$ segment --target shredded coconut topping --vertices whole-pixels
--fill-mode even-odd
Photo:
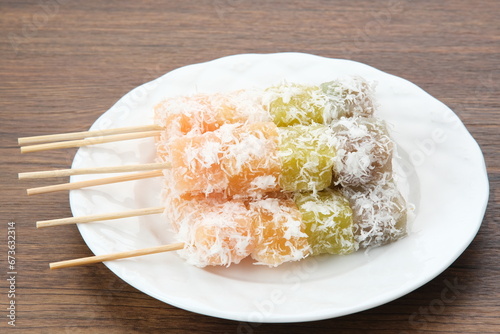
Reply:
[[[354,231],[356,240],[362,248],[377,247],[397,240],[407,235],[407,230],[406,225],[408,208],[406,202],[400,193],[395,184],[390,173],[386,173],[379,181],[357,188],[346,188],[342,189],[342,193],[347,197],[352,207],[354,218]]]
[[[358,76],[326,82],[319,86],[285,83],[263,90],[243,90],[222,94],[201,94],[167,99],[155,107],[155,123],[165,128],[157,142],[158,161],[171,163],[171,168],[164,170],[164,189],[165,215],[179,239],[186,247],[178,253],[189,263],[201,267],[212,265],[228,266],[250,256],[259,264],[273,266],[322,253],[347,254],[361,248],[377,247],[406,236],[407,205],[392,179],[392,158],[394,147],[384,122],[374,117],[373,85]]]
[[[281,169],[277,153],[278,139],[277,127],[270,122],[263,123],[237,124],[224,124],[219,129],[196,136],[185,136],[173,139],[168,146],[173,173],[174,186],[179,193],[200,193],[209,194],[213,192],[225,193],[230,196],[236,195],[255,196],[277,189],[277,182]]]
[[[253,259],[257,261],[255,264],[267,265],[273,267],[277,266],[285,262],[301,260],[308,255],[310,250],[300,212],[292,200],[272,198],[268,198],[251,202],[250,207],[256,214],[256,219],[254,227],[254,235],[256,239],[255,247],[251,255]]]
[[[217,129],[224,124],[252,122],[264,122],[270,120],[269,114],[262,107],[260,100],[260,92],[252,90],[241,90],[228,93],[200,94],[167,98],[155,107],[155,123],[165,128],[168,136],[174,137],[189,134],[199,134]]]
[[[215,199],[206,198],[190,200],[186,204],[182,221],[178,222],[179,229],[178,234],[179,241],[184,242],[185,246],[179,253],[190,264],[200,267],[211,265],[228,266],[232,263],[239,263],[243,258],[247,257],[254,248],[253,215],[241,201],[222,201]]]
[[[353,118],[343,118],[332,123],[331,127],[338,141],[337,148],[337,159],[335,168],[336,174],[336,184],[343,186],[358,186],[379,180],[385,172],[390,172],[392,169],[392,157],[394,146],[393,140],[389,137],[386,125],[384,121],[374,118],[351,117]]]
[[[334,120],[344,117],[353,117],[357,116],[366,117],[371,117],[375,110],[376,104],[374,101],[374,84],[369,83],[359,76],[347,77],[321,84],[320,86],[323,92],[327,97],[328,102],[325,108],[325,114],[324,119],[327,124]]]

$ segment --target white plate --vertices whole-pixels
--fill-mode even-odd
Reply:
[[[275,84],[283,80],[317,84],[344,75],[358,75],[378,83],[376,96],[380,104],[378,115],[393,124],[393,135],[398,144],[400,157],[396,162],[399,182],[407,197],[416,207],[409,237],[387,246],[346,256],[321,256],[272,268],[253,265],[248,262],[226,268],[197,268],[185,264],[175,252],[114,261],[105,263],[115,274],[139,290],[169,304],[201,314],[242,321],[267,322],[294,322],[316,320],[340,316],[368,309],[396,299],[421,286],[442,272],[464,251],[478,231],[485,211],[489,190],[483,156],[478,146],[455,114],[443,104],[412,83],[360,63],[296,53],[261,55],[249,54],[226,57],[209,62],[180,68],[135,89],[126,95],[96,121],[91,130],[152,123],[152,107],[166,97],[191,93],[224,91]],[[78,225],[80,232],[90,249],[97,255],[165,244],[174,240],[160,214],[114,221]],[[160,205],[161,182],[157,178],[78,190],[70,192],[70,203],[74,216],[111,212]],[[152,162],[155,155],[153,139],[143,139],[81,148],[75,156],[73,168]],[[74,176],[71,181],[89,179],[97,176]]]

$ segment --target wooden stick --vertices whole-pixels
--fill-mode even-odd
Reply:
[[[82,223],[86,223],[107,220],[112,220],[116,219],[147,215],[164,213],[162,212],[166,209],[163,207],[153,207],[149,208],[139,209],[112,213],[91,215],[76,217],[56,219],[52,220],[38,221],[36,223],[36,227],[39,228],[55,226]]]
[[[156,136],[160,135],[161,131],[147,131],[145,132],[138,132],[105,136],[99,137],[90,138],[79,140],[67,141],[52,143],[34,145],[26,146],[21,147],[21,153],[25,153],[41,151],[55,149],[65,148],[78,147],[111,142],[127,140],[143,138]]]
[[[95,256],[63,261],[51,263],[49,264],[50,269],[57,269],[102,262],[120,259],[140,256],[165,252],[173,251],[182,249],[184,247],[184,243],[175,243],[173,244],[153,247],[130,251],[121,252],[103,255]]]
[[[54,142],[73,140],[82,139],[91,137],[106,136],[110,135],[119,134],[138,132],[157,130],[163,129],[158,125],[146,125],[142,126],[135,126],[101,130],[67,133],[47,135],[18,138],[18,144],[21,146],[45,143]]]
[[[108,173],[131,172],[140,171],[155,170],[171,168],[169,163],[151,163],[149,164],[131,165],[119,166],[99,167],[95,167],[76,169],[65,169],[49,171],[28,172],[20,173],[18,175],[19,179],[33,179],[55,177],[62,177],[74,175],[95,174]]]
[[[162,176],[164,174],[160,169],[155,171],[144,172],[138,173],[134,173],[112,177],[102,178],[98,179],[75,182],[42,187],[27,189],[27,195],[33,195],[47,193],[65,190],[70,190],[83,188],[93,186],[115,183],[136,180],[149,178]]]

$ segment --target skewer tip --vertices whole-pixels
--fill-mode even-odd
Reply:
[[[53,263],[49,263],[49,269],[52,270],[56,269],[65,268],[58,263],[59,262],[55,262]]]

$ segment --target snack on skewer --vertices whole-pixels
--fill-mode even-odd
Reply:
[[[206,94],[166,99],[155,108],[155,126],[162,128],[157,145],[158,161],[168,163],[168,168],[163,171],[165,185],[174,189],[165,190],[165,211],[184,248],[179,252],[190,263],[198,266],[213,265],[230,265],[250,256],[259,264],[275,266],[285,262],[299,260],[310,255],[328,254],[348,254],[360,248],[376,247],[396,240],[406,235],[406,204],[393,183],[387,181],[392,173],[391,163],[394,145],[388,135],[385,123],[373,117],[374,105],[371,86],[361,79],[353,79],[348,84],[338,81],[327,82],[318,86],[286,83],[263,90],[243,90],[227,93]],[[376,202],[373,196],[380,199],[385,191],[392,194]],[[371,211],[367,209],[368,202],[372,205]],[[395,217],[391,220],[386,218],[389,214]]]
[[[219,129],[196,136],[185,136],[174,139],[167,145],[170,154],[166,156],[159,155],[160,159],[170,162],[171,166],[171,184],[180,193],[205,193],[222,192],[230,196],[257,196],[270,191],[322,190],[331,184],[335,159],[335,138],[330,128],[323,125],[299,126],[279,128],[272,122],[237,124],[224,124]]]
[[[199,135],[185,136],[173,139],[167,144],[159,143],[168,148],[169,154],[158,153],[159,160],[171,163],[171,185],[181,193],[202,193],[223,192],[229,195],[253,196],[272,191],[292,191],[303,190],[320,191],[331,185],[332,181],[343,186],[357,186],[378,181],[383,174],[392,170],[393,143],[388,135],[385,123],[374,118],[353,117],[348,119],[344,118],[327,126],[319,124],[278,127],[271,122],[243,124],[224,124],[219,129]]]
[[[263,122],[273,121],[277,126],[283,127],[292,125],[329,124],[334,120],[344,117],[362,116],[367,117],[372,116],[374,109],[373,86],[360,77],[350,77],[323,83],[319,86],[291,83],[286,82],[264,89],[252,89],[210,94],[200,93],[189,96],[180,96],[168,98],[156,105],[154,112],[154,123],[165,130],[161,135],[160,142],[165,143],[174,138],[185,135],[197,135],[220,128],[223,124]]]
[[[294,224],[288,225],[294,228],[295,235],[285,233],[273,234],[274,230],[280,228],[274,219],[269,233],[256,238],[254,233],[247,229],[255,229],[256,212],[243,205],[242,201],[229,201],[218,195],[210,197],[198,196],[185,196],[180,202],[178,220],[173,226],[184,229],[181,242],[144,249],[51,263],[51,269],[62,268],[136,256],[179,250],[182,256],[190,263],[200,267],[211,265],[221,265],[228,266],[232,263],[237,263],[250,254],[255,259],[261,259],[259,263],[273,267],[285,262],[299,260],[310,255],[328,254],[348,254],[360,248],[369,248],[381,246],[406,236],[407,223],[406,219],[407,205],[388,174],[380,183],[366,188],[334,190],[325,190],[327,194],[297,193],[294,197],[297,207],[295,209],[286,194],[282,193],[271,199],[279,206],[282,199],[287,201],[284,207]],[[258,243],[270,245],[281,251],[276,255],[276,251],[271,252],[270,256],[263,252],[264,258],[259,257],[255,250]],[[204,222],[190,219],[196,216],[201,217],[212,216]],[[352,204],[352,212],[346,206],[347,197]],[[304,225],[297,229],[300,216]],[[343,213],[333,209],[337,205],[342,208]],[[236,216],[233,215],[232,206],[236,206]],[[387,186],[391,189],[389,194],[384,192]],[[300,245],[300,249],[295,249],[290,245]],[[291,237],[294,243],[287,243]],[[338,202],[332,206],[331,200]],[[340,229],[341,233],[331,232]],[[273,208],[271,211],[281,212]]]
[[[393,148],[385,123],[374,118],[365,118],[373,114],[373,104],[365,101],[363,108],[349,103],[363,96],[354,94],[341,108],[336,109],[337,115],[342,115],[340,119],[331,121],[331,127],[316,124],[325,121],[325,110],[318,101],[317,87],[293,85],[278,90],[279,99],[268,105],[276,125],[288,125],[277,129],[280,140],[262,145],[255,152],[262,152],[261,157],[273,156],[264,147],[270,147],[274,150],[279,147],[281,166],[276,167],[277,159],[271,159],[274,167],[264,171],[259,177],[279,178],[281,195],[276,198],[269,197],[253,199],[247,203],[248,211],[244,216],[250,220],[266,222],[259,224],[245,222],[246,227],[252,226],[253,232],[247,232],[242,236],[235,233],[232,240],[226,233],[228,227],[221,229],[222,237],[215,237],[217,229],[214,225],[210,226],[211,237],[205,238],[192,237],[186,242],[186,232],[181,239],[190,246],[179,253],[197,258],[197,265],[228,265],[232,262],[198,261],[205,256],[198,256],[196,242],[203,248],[225,252],[226,256],[216,256],[228,260],[235,240],[245,240],[246,247],[235,247],[240,251],[233,262],[238,263],[247,253],[259,264],[274,266],[286,262],[324,253],[337,254],[348,254],[360,248],[375,247],[377,243],[369,244],[363,237],[370,225],[378,224],[378,233],[386,233],[385,228],[391,228],[391,224],[377,220],[386,214],[388,208],[396,206],[403,212],[407,208],[401,196],[380,199],[372,209],[372,217],[359,209],[360,197],[369,196],[369,189],[380,189],[379,185],[358,190],[357,194],[351,193],[352,205],[341,190],[326,189],[335,177],[334,183],[344,186],[357,186],[380,182],[384,173],[390,173]],[[220,147],[220,141],[204,146],[203,152],[206,158],[204,166],[211,166],[207,162],[217,160],[216,166],[225,166],[220,154],[210,154],[209,148]],[[239,195],[253,197],[256,192],[238,183],[231,193],[215,194],[218,201],[226,197],[226,203],[231,203],[236,189],[245,189]],[[406,234],[406,220],[402,218],[396,228],[399,234],[393,232],[387,242],[395,241]],[[314,131],[323,132],[329,143],[324,149],[318,143],[318,139],[311,136]],[[309,182],[300,181],[300,177],[304,175],[302,167],[312,163],[315,172],[309,173]],[[187,144],[177,146],[176,159],[183,148],[185,155],[195,159]],[[319,172],[318,163],[324,156],[329,163],[328,172]],[[178,207],[191,208],[189,204],[178,204],[183,200],[178,198],[176,203],[168,211],[176,211]],[[314,125],[290,125],[308,123],[300,121],[297,115],[309,117]],[[276,191],[276,183],[270,182],[263,192]],[[252,123],[253,131],[258,131],[266,123]],[[324,84],[323,89],[335,90],[335,82]],[[295,191],[292,200],[284,195],[283,191]],[[285,89],[295,92],[287,99],[283,99]],[[255,234],[254,251],[250,251],[252,242],[247,238]],[[181,140],[185,143],[194,139],[186,134]],[[217,136],[217,130],[206,134],[207,138]],[[249,164],[247,170],[252,170],[251,166],[260,166],[255,162]],[[207,244],[207,240],[218,241],[217,245]],[[210,175],[194,171],[193,176]],[[288,115],[283,112],[286,108],[294,110]],[[349,164],[357,158],[359,163],[355,166]],[[341,150],[342,156],[336,157],[336,150]],[[228,181],[222,191],[231,188]],[[228,241],[225,250],[220,241]],[[194,188],[187,188],[184,194],[192,192]],[[283,157],[292,157],[284,164]],[[205,193],[210,198],[213,189]],[[206,230],[202,229],[201,236],[206,236]],[[300,190],[314,190],[301,194]],[[200,234],[192,231],[191,235],[199,236]],[[274,127],[267,122],[268,129]],[[243,176],[242,180],[252,183]],[[227,123],[218,129],[228,127]],[[172,196],[176,202],[177,194]],[[175,225],[184,226],[177,221]],[[236,217],[243,216],[237,212]],[[239,223],[232,226],[243,226]]]
[[[339,119],[328,126],[319,124],[278,127],[271,122],[224,124],[216,130],[197,135],[192,134],[170,139],[166,142],[158,141],[157,159],[165,171],[173,168],[176,172],[169,181],[181,192],[198,192],[209,193],[222,191],[231,194],[247,195],[251,191],[255,196],[267,191],[284,190],[288,191],[303,190],[319,191],[330,185],[331,181],[342,186],[357,186],[378,180],[383,174],[392,170],[391,163],[394,145],[388,134],[385,123],[375,118],[352,117]],[[82,185],[70,184],[29,189],[29,193],[39,193],[67,189],[76,189],[87,185],[106,184],[105,180],[82,181]],[[159,172],[143,173],[144,178],[159,176]],[[119,182],[121,178],[110,178],[110,182]],[[63,171],[70,172],[74,175],[78,170]],[[154,168],[158,168],[159,164],[150,164]],[[114,172],[109,168],[105,168],[107,172]],[[122,166],[115,169],[121,172]],[[280,188],[276,189],[276,180]]]
[[[210,197],[196,196],[178,200],[177,207],[170,207],[169,210],[176,211],[176,221],[171,221],[178,240],[187,245],[179,253],[188,263],[203,267],[207,265],[219,265],[228,266],[233,263],[239,263],[243,258],[250,256],[259,264],[274,266],[287,262],[300,260],[310,255],[317,255],[325,253],[336,254],[347,254],[357,249],[353,236],[353,217],[347,201],[338,191],[324,191],[316,194],[312,193],[279,194],[257,199],[241,200],[230,200],[217,196]],[[341,208],[346,211],[339,214],[335,208]]]
[[[228,266],[249,256],[259,264],[273,267],[287,262],[300,260],[306,257],[324,254],[346,255],[363,248],[377,247],[398,240],[406,235],[406,204],[392,180],[385,179],[379,183],[365,188],[341,190],[329,189],[315,193],[309,192],[281,193],[258,199],[238,200],[229,200],[219,196],[206,197],[202,196],[193,196],[180,199],[175,206],[168,209],[177,212],[176,218],[171,223],[177,233],[178,241],[183,242],[185,246],[179,253],[188,263],[201,267],[212,265]]]

